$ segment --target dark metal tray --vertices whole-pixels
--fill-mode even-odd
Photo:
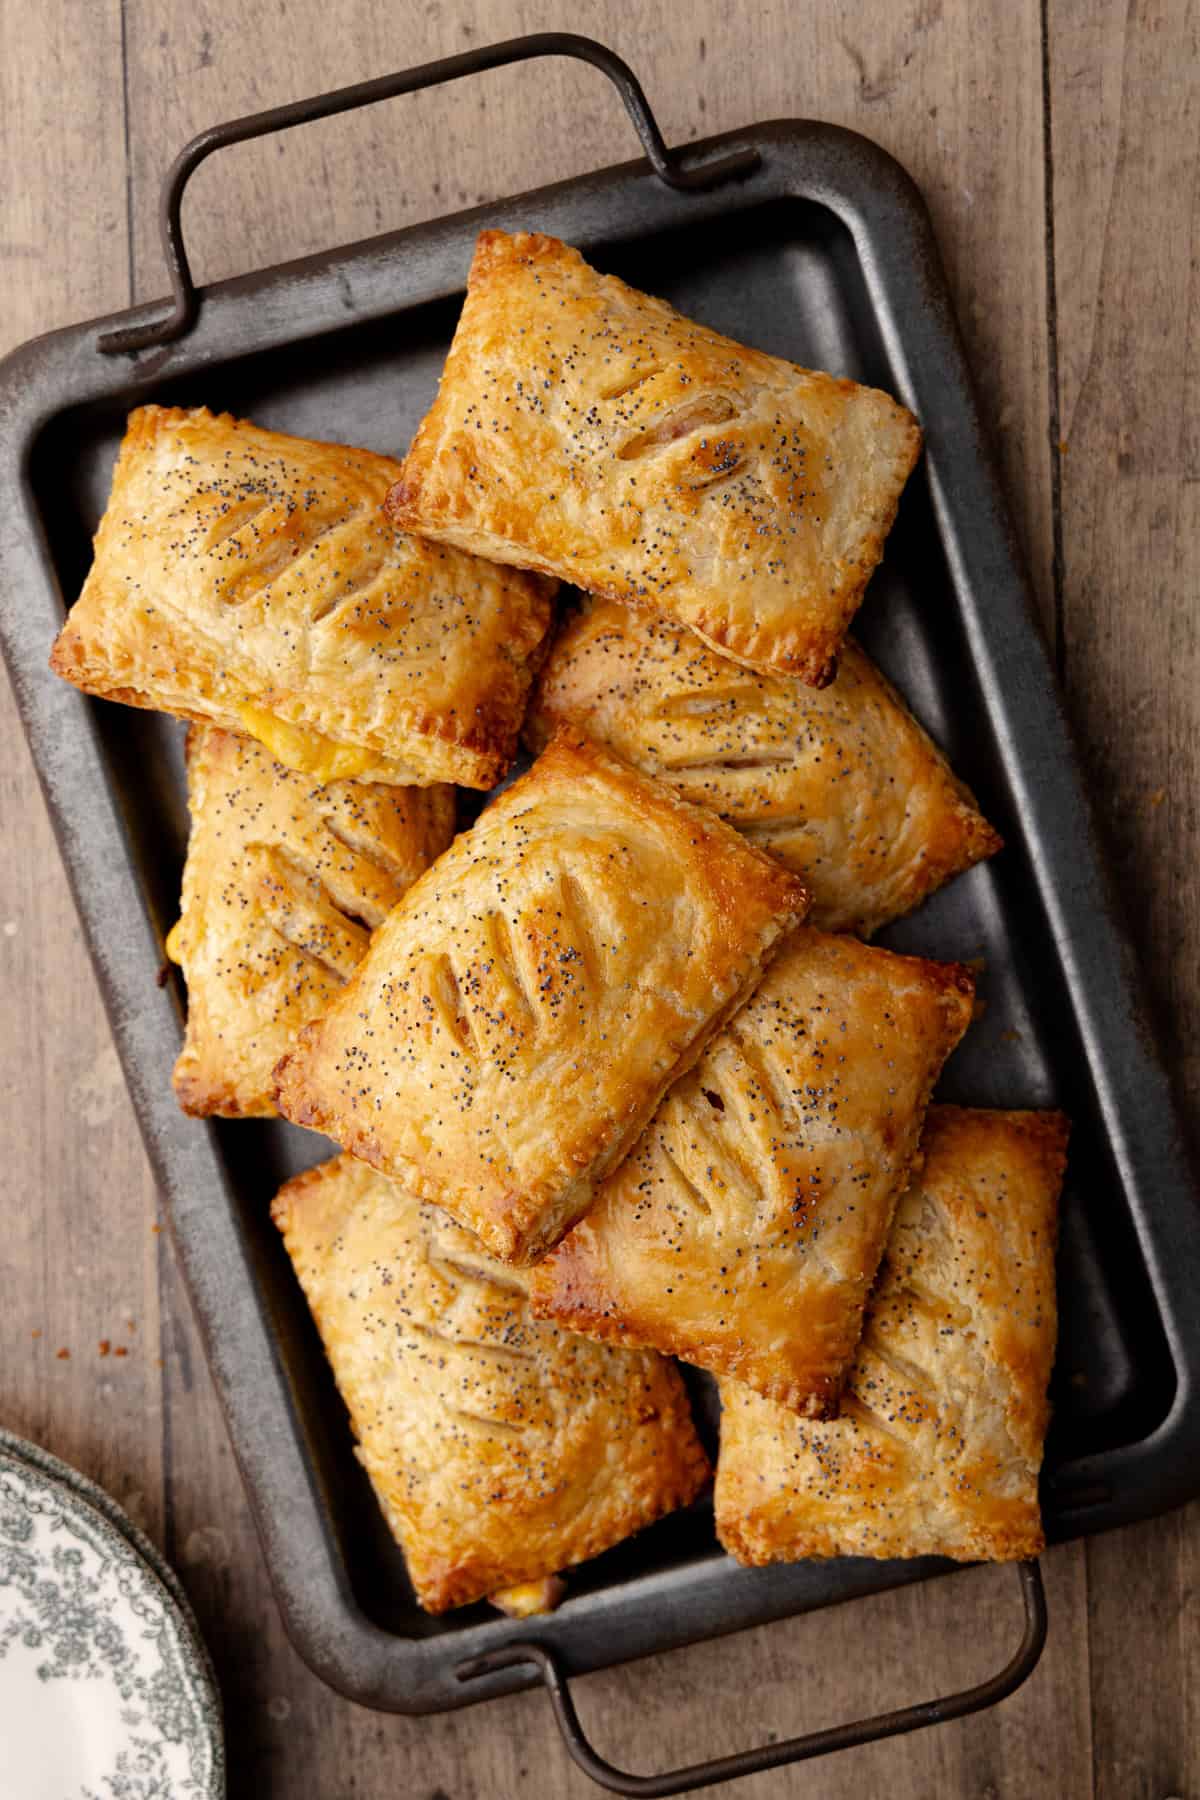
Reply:
[[[1200,1215],[1169,1087],[1141,1011],[1133,961],[1116,922],[1080,777],[981,430],[923,201],[899,167],[865,139],[819,123],[777,122],[692,147],[684,165],[665,151],[633,76],[600,47],[557,37],[498,47],[209,133],[183,154],[163,198],[176,302],[55,333],[26,346],[0,367],[0,630],[14,683],[287,1625],[301,1653],[326,1680],[363,1704],[419,1714],[529,1686],[538,1657],[565,1729],[576,1728],[560,1678],[940,1572],[943,1564],[848,1561],[743,1572],[717,1550],[707,1505],[672,1518],[572,1574],[567,1603],[552,1617],[514,1624],[481,1605],[434,1620],[420,1612],[352,1449],[346,1418],[266,1209],[279,1180],[326,1153],[325,1142],[278,1123],[189,1122],[177,1111],[167,1075],[180,1041],[181,984],[156,985],[165,931],[174,920],[187,830],[179,727],[157,716],[82,699],[46,672],[49,645],[83,578],[127,409],[145,399],[226,408],[284,430],[392,451],[404,445],[429,402],[457,314],[474,237],[481,225],[543,228],[721,330],[790,358],[880,385],[902,396],[923,421],[928,445],[859,622],[862,639],[947,749],[1009,841],[1004,855],[953,884],[885,939],[938,957],[983,958],[985,1011],[948,1067],[943,1096],[984,1105],[1063,1105],[1075,1121],[1060,1257],[1061,1340],[1043,1499],[1055,1539],[1153,1514],[1200,1492]],[[194,163],[222,142],[543,52],[584,55],[614,76],[652,158],[616,169],[193,293],[178,235],[179,195]],[[569,1747],[596,1777],[626,1792],[664,1793],[961,1712],[1007,1692],[1035,1661],[1044,1627],[1034,1573],[1025,1571],[1026,1642],[1003,1678],[951,1701],[651,1781],[616,1774],[576,1738]],[[711,1439],[716,1405],[701,1377],[694,1392]],[[133,337],[157,346],[135,358],[121,347]]]

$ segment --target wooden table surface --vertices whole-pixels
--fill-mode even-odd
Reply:
[[[261,0],[0,0],[0,346],[164,291],[154,214],[161,172],[186,137],[226,117],[520,32],[570,25],[614,45],[636,66],[671,143],[771,117],[810,115],[863,130],[904,161],[929,197],[1057,665],[1098,796],[1145,970],[1186,1101],[1200,1095],[1200,653],[1196,608],[1200,558],[1200,12],[1194,0],[758,0],[758,4],[519,0]],[[163,1547],[187,1583],[223,1681],[233,1795],[478,1800],[594,1794],[561,1750],[545,1697],[533,1694],[429,1721],[378,1716],[339,1699],[305,1669],[283,1635],[87,958],[7,688],[0,773],[0,1128],[10,1173],[0,1249],[0,1417],[102,1482]],[[1051,1643],[1032,1681],[1002,1708],[950,1727],[744,1782],[744,1798],[855,1795],[1200,1797],[1200,1505],[1046,1556]],[[198,274],[216,278],[626,158],[630,128],[599,73],[550,62],[410,99],[215,158],[194,180],[186,221]],[[986,1569],[595,1676],[576,1684],[585,1725],[627,1767],[659,1767],[921,1698],[999,1665],[1016,1630],[1012,1573]]]

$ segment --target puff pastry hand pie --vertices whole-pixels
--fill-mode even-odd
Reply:
[[[821,685],[831,678],[838,648],[879,557],[922,440],[913,416],[885,394],[751,350],[679,315],[671,307],[589,267],[577,251],[549,236],[484,231],[479,237],[463,310],[434,406],[419,429],[387,509],[404,528],[518,566],[544,570],[594,592],[654,606],[738,661]]]
[[[836,682],[819,691],[787,677],[760,675],[713,653],[683,626],[617,602],[592,599],[569,620],[554,642],[526,720],[525,738],[536,751],[556,727],[566,722],[607,744],[633,764],[668,781],[692,801],[711,806],[749,838],[803,875],[814,896],[810,922],[825,929],[869,934],[920,903],[943,882],[1001,848],[1001,839],[979,812],[973,797],[864,651],[849,637],[842,647]]]
[[[179,922],[168,936],[168,952],[182,965],[188,984],[189,1004],[185,1044],[173,1074],[176,1093],[185,1112],[235,1116],[275,1114],[273,1069],[302,1026],[324,1011],[360,962],[374,928],[452,839],[455,799],[450,787],[406,788],[339,780],[324,786],[277,763],[259,742],[215,726],[193,727],[188,740],[188,787],[192,819]]]
[[[695,1496],[709,1475],[681,1380],[672,1366],[653,1354],[608,1350],[530,1318],[522,1276],[489,1260],[469,1234],[360,1162],[343,1155],[287,1183],[272,1209],[311,1307],[359,1443],[358,1453],[406,1559],[420,1605],[435,1613],[502,1590],[505,1604],[527,1612],[547,1590],[526,1585],[597,1554]]]
[[[1057,1206],[1069,1124],[1060,1114],[990,1112],[931,1107],[924,1137],[924,1168],[899,1206],[840,1419],[826,1423],[806,1422],[736,1383],[722,1383],[723,1412],[716,1489],[716,1523],[722,1544],[750,1565],[840,1554],[889,1558],[936,1554],[962,1560],[1008,1560],[1035,1556],[1044,1546],[1037,1493],[1056,1335],[1054,1270]]]
[[[289,437],[206,411],[146,406],[131,414],[89,575],[51,654],[52,669],[88,693],[246,732],[262,740],[280,761],[325,780],[349,777],[406,784],[450,781],[485,789],[503,774],[512,757],[535,660],[548,624],[552,589],[540,578],[494,567],[455,550],[416,542],[391,528],[379,509],[400,465],[374,453]]]
[[[532,1261],[561,1237],[590,1204],[596,1183],[623,1157],[668,1086],[751,989],[783,934],[802,917],[808,898],[800,881],[708,812],[691,806],[593,744],[559,737],[525,776],[497,798],[391,912],[354,977],[321,1020],[307,1027],[277,1073],[279,1110],[296,1123],[313,1126],[447,1210],[505,1260]]]
[[[638,1144],[603,1187],[593,1208],[532,1276],[534,1312],[605,1340],[657,1347],[722,1376],[734,1376],[798,1411],[821,1416],[833,1411],[861,1332],[864,1305],[884,1247],[895,1204],[912,1171],[928,1098],[944,1061],[971,1020],[973,979],[962,965],[927,962],[803,928],[791,937],[755,993],[666,1097]]]

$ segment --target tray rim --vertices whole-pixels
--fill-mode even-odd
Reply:
[[[411,1713],[442,1710],[533,1685],[537,1676],[519,1667],[458,1687],[448,1666],[518,1638],[552,1644],[575,1674],[924,1577],[945,1565],[841,1563],[832,1594],[823,1565],[747,1572],[718,1557],[641,1578],[659,1621],[619,1630],[616,1653],[594,1652],[589,1636],[606,1594],[584,1594],[547,1620],[476,1622],[431,1638],[403,1638],[376,1625],[360,1611],[322,1513],[317,1483],[212,1135],[182,1118],[153,1075],[174,1058],[178,1038],[172,1005],[148,980],[161,949],[101,754],[94,714],[33,655],[18,601],[38,590],[47,647],[63,606],[32,494],[28,461],[40,430],[63,409],[124,395],[131,404],[159,382],[242,356],[352,327],[462,292],[469,245],[481,224],[536,223],[580,243],[645,238],[660,230],[790,198],[825,206],[849,231],[901,397],[923,417],[933,507],[966,635],[1009,781],[1019,797],[1036,882],[1173,1360],[1177,1384],[1170,1412],[1147,1437],[1069,1464],[1071,1481],[1084,1490],[1136,1461],[1140,1488],[1135,1504],[1092,1503],[1071,1523],[1069,1535],[1153,1514],[1200,1492],[1200,1318],[1188,1323],[1185,1301],[1200,1283],[1200,1235],[1179,1232],[1180,1202],[1197,1205],[1181,1124],[1145,1018],[1132,950],[1118,923],[1084,787],[973,396],[927,211],[915,184],[893,158],[862,135],[818,122],[780,119],[690,144],[698,155],[751,143],[763,158],[757,170],[711,193],[678,193],[660,185],[644,158],[203,288],[198,322],[186,338],[140,357],[99,355],[94,340],[101,329],[158,315],[159,301],[37,337],[0,362],[0,634],[23,721],[100,984],[286,1627],[301,1655],[331,1685],[362,1704]],[[1014,691],[1043,733],[1033,756],[1013,737],[1003,696]],[[271,1368],[276,1399],[263,1406],[240,1372]],[[103,924],[114,916],[129,921],[124,943],[114,945]],[[248,1279],[231,1318],[228,1270]],[[1140,1197],[1165,1191],[1169,1201],[1151,1221]],[[1112,1041],[1134,1052],[1117,1071],[1105,1047]],[[99,860],[87,843],[100,829],[108,854]],[[1108,982],[1089,981],[1088,965],[1112,971]],[[972,454],[942,454],[965,441]]]

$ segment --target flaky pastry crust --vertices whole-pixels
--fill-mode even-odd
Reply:
[[[404,1554],[420,1605],[434,1613],[534,1581],[599,1553],[696,1496],[709,1472],[678,1373],[655,1354],[607,1350],[529,1317],[522,1275],[487,1258],[475,1238],[362,1163],[344,1154],[286,1184],[272,1210],[311,1307],[358,1441],[358,1453]]]
[[[608,1341],[651,1346],[746,1384],[801,1413],[832,1414],[861,1333],[863,1312],[898,1200],[914,1169],[925,1110],[936,1079],[971,1018],[973,979],[966,967],[907,957],[802,927],[791,936],[755,993],[666,1097],[636,1147],[608,1179],[589,1213],[532,1275],[534,1313]]]
[[[186,1039],[173,1076],[182,1109],[194,1115],[259,1116],[275,1114],[273,1070],[301,1027],[324,1012],[364,955],[371,934],[407,889],[452,840],[455,812],[452,788],[408,788],[343,780],[324,785],[281,765],[255,740],[212,726],[196,726],[189,733],[187,763],[191,825],[179,920],[167,942],[188,983]]]
[[[840,1418],[820,1424],[800,1419],[735,1382],[722,1383],[723,1411],[716,1491],[716,1522],[721,1543],[748,1564],[845,1555],[891,1558],[935,1554],[962,1560],[1011,1560],[1035,1556],[1045,1546],[1037,1494],[1056,1335],[1054,1268],[1058,1196],[1064,1171],[1068,1123],[1059,1113],[995,1112],[936,1106],[927,1114],[922,1171],[899,1206]]]
[[[836,680],[823,689],[734,665],[674,621],[613,601],[584,602],[554,639],[525,722],[525,741],[536,751],[559,725],[570,724],[608,745],[632,764],[669,782],[692,801],[711,806],[746,836],[803,875],[813,894],[812,925],[866,936],[918,905],[942,883],[1001,848],[1003,842],[885,677],[851,637],[844,640]]]
[[[281,760],[314,774],[407,784],[449,781],[484,789],[503,775],[513,756],[527,692],[549,621],[552,588],[543,579],[496,567],[452,549],[418,542],[389,525],[380,508],[400,464],[375,453],[285,436],[206,410],[145,406],[131,414],[86,582],[51,653],[51,668],[87,693],[261,736]]]
[[[688,626],[729,658],[821,685],[832,677],[839,645],[877,563],[922,439],[912,414],[884,393],[800,367],[731,341],[588,265],[576,250],[549,236],[488,230],[479,235],[464,307],[434,405],[415,437],[387,509],[403,528],[518,566],[543,570],[595,593],[649,604]]]
[[[462,834],[389,916],[352,980],[321,1019],[306,1028],[278,1071],[278,1108],[294,1122],[315,1127],[451,1213],[501,1258],[528,1263],[549,1249],[589,1207],[597,1184],[633,1143],[666,1089],[749,992],[784,934],[803,917],[808,896],[800,880],[722,823],[589,742],[563,735]]]

